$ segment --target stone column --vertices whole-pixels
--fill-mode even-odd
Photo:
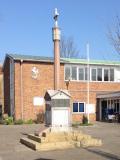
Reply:
[[[54,14],[55,25],[52,29],[53,36],[54,48],[54,90],[57,90],[61,88],[59,88],[60,86],[60,81],[59,83],[60,79],[60,30],[58,26],[58,21],[57,23],[58,15],[59,15],[57,11],[57,9],[55,9],[55,16]]]

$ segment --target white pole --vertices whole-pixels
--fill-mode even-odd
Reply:
[[[89,53],[89,44],[88,42],[86,46],[87,54],[87,112],[88,124],[89,122],[89,95],[90,89],[89,85],[90,75],[90,71],[89,60],[90,62]]]

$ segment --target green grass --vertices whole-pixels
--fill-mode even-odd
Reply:
[[[26,121],[25,120],[25,124],[33,124],[35,122],[31,119],[30,119]]]
[[[24,124],[24,121],[21,119],[14,121],[15,126],[16,125],[20,125]]]
[[[83,126],[92,126],[94,124],[90,123],[86,123],[86,124],[81,123],[78,125]]]
[[[72,124],[72,128],[73,127],[86,126],[92,126],[94,124],[90,123],[83,123],[85,124],[82,123],[76,122]]]
[[[31,124],[36,123],[31,119],[30,119],[26,121],[25,121],[21,119],[16,120],[14,121],[13,117],[8,117],[10,116],[6,117],[1,120],[0,119],[0,124],[3,125],[20,125],[27,124]]]

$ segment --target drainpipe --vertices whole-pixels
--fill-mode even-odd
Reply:
[[[23,60],[21,58],[20,63],[20,94],[21,100],[20,98],[21,102],[21,118],[23,121],[23,78],[22,80],[23,74],[23,70],[22,66]]]
[[[14,109],[15,111],[14,106],[14,84],[13,86],[14,82],[14,61],[11,57],[10,60],[10,116],[14,117],[12,116],[14,116],[14,111],[15,113]]]
[[[58,26],[58,18],[59,14],[57,10],[57,8],[55,8],[54,19],[55,20],[55,24],[53,28],[52,29],[53,36],[54,48],[54,90],[58,90],[60,86],[59,87],[60,83],[59,80],[60,82],[60,30]]]

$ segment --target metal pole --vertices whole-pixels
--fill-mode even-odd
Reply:
[[[87,79],[87,112],[88,124],[89,122],[89,100],[90,88],[89,84],[90,78],[90,71],[89,60],[90,62],[89,53],[89,44],[88,42],[86,46],[87,54],[87,76],[88,74]]]

